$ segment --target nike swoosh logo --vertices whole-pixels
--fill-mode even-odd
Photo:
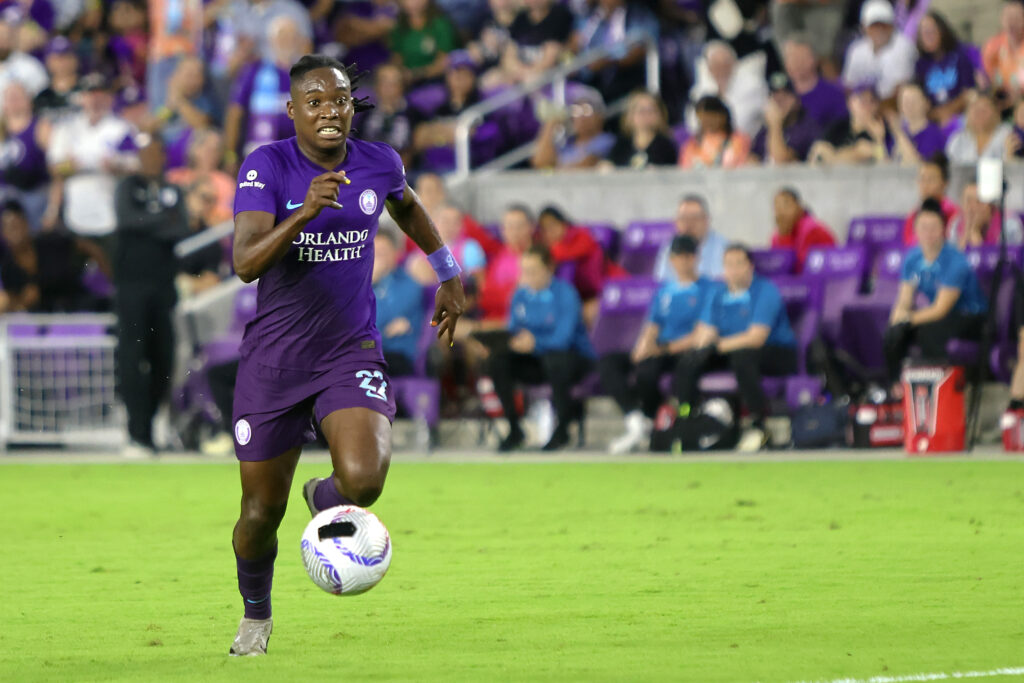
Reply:
[[[286,204],[286,208],[289,210],[293,210],[302,206],[304,202],[296,203],[294,203],[289,199]]]

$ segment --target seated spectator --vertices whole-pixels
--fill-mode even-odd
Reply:
[[[923,159],[928,159],[944,151],[946,141],[945,136],[939,127],[929,119],[930,101],[920,85],[912,82],[900,86],[898,93],[898,113],[887,113],[888,129],[893,136],[894,144],[892,151],[892,159],[904,165],[918,164]]]
[[[0,233],[3,239],[3,248],[0,252],[0,279],[4,296],[0,301],[0,313],[21,311],[55,313],[88,310],[90,301],[81,283],[84,264],[88,258],[94,258],[109,270],[105,255],[90,242],[75,237],[64,230],[54,230],[32,235],[29,228],[28,217],[23,206],[12,200],[3,205],[0,221]]]
[[[414,148],[420,152],[435,147],[449,147],[454,144],[456,119],[464,110],[480,102],[481,96],[477,86],[475,65],[467,52],[460,50],[450,53],[445,73],[446,101],[435,113],[432,120],[420,123],[416,127],[413,134]]]
[[[744,246],[735,244],[727,248],[723,262],[724,283],[716,287],[701,314],[693,350],[689,351],[680,359],[675,372],[675,390],[681,418],[687,417],[699,399],[699,380],[704,373],[719,369],[730,369],[735,373],[743,406],[752,418],[752,427],[743,436],[739,445],[739,450],[750,451],[762,449],[768,441],[764,422],[770,411],[769,401],[761,385],[763,375],[782,376],[797,372],[796,341],[779,291],[771,281],[756,275],[750,254]]]
[[[223,145],[221,133],[213,129],[197,130],[191,138],[188,155],[188,166],[171,169],[167,175],[168,181],[182,188],[188,196],[196,198],[196,205],[201,207],[200,216],[205,227],[209,227],[232,219],[235,188],[235,179],[220,169],[220,162],[223,157]]]
[[[754,138],[748,160],[752,163],[763,163],[776,165],[806,161],[812,147],[821,137],[823,132],[817,121],[809,114],[796,94],[791,82],[785,74],[777,73],[772,75],[771,84],[772,95],[765,107],[764,116],[765,124]]]
[[[811,55],[816,62],[820,61],[833,79],[839,73],[835,60],[839,35],[843,27],[846,3],[841,0],[773,0],[771,4],[771,23],[779,52],[785,52],[785,44],[798,34],[812,51]],[[796,78],[790,73],[790,78],[797,82]]]
[[[1005,145],[1005,160],[1012,161],[1024,157],[1024,99],[1014,106],[1011,132],[1007,137]]]
[[[550,252],[556,268],[572,264],[572,281],[583,303],[585,320],[590,322],[596,317],[598,300],[606,278],[620,274],[618,266],[611,261],[587,229],[583,227],[574,226],[558,208],[548,206],[541,211],[538,218],[539,240]]]
[[[599,93],[592,88],[580,86],[573,89],[569,99],[568,111],[554,113],[545,120],[537,139],[537,144],[531,163],[534,168],[541,169],[557,168],[561,169],[592,168],[608,155],[615,142],[614,136],[604,131],[604,101]],[[563,143],[557,143],[556,138],[563,125],[568,116],[571,134]]]
[[[115,228],[114,194],[118,176],[134,171],[138,164],[131,126],[112,112],[113,99],[106,76],[93,72],[82,79],[80,96],[81,112],[57,123],[53,128],[47,159],[53,179],[50,200],[43,218],[43,227],[48,229],[56,227],[62,215],[64,225],[77,235],[100,242],[108,254],[113,245],[111,237]]]
[[[462,278],[471,292],[475,292],[486,265],[486,258],[480,245],[473,239],[463,234],[464,221],[462,212],[454,206],[448,205],[440,208],[432,216],[444,243],[449,246],[456,260],[462,267]],[[413,279],[421,286],[438,285],[437,276],[426,255],[420,250],[416,250],[407,260],[405,268]]]
[[[46,155],[51,129],[49,121],[33,115],[32,103],[24,86],[19,81],[10,81],[4,91],[0,92],[0,182],[0,196],[18,199],[25,211],[33,232],[40,229],[49,198],[50,189]]]
[[[418,342],[422,332],[424,313],[422,288],[398,264],[400,242],[398,236],[387,230],[382,229],[377,232],[374,242],[374,260],[372,276],[373,291],[376,299],[376,324],[381,336],[382,350],[391,377],[414,374]]]
[[[50,83],[33,99],[33,108],[38,116],[53,120],[59,119],[73,112],[75,108],[73,97],[77,92],[79,73],[79,59],[70,41],[65,36],[57,36],[50,41],[45,51],[45,64]]]
[[[854,88],[866,83],[873,84],[882,100],[892,99],[898,86],[913,79],[917,55],[915,45],[904,35],[896,31],[894,25],[895,17],[893,8],[887,0],[867,0],[861,8],[861,26],[865,34],[854,41],[847,50],[842,79],[846,88]]]
[[[947,196],[949,180],[949,163],[945,155],[940,153],[920,164],[918,172],[917,185],[919,196],[919,207],[925,200],[932,199],[939,203],[943,213],[944,225],[949,225],[950,221],[959,213],[960,209],[953,200]],[[903,241],[905,246],[913,246],[916,242],[916,236],[915,227],[918,209],[914,209],[907,217],[904,224]]]
[[[115,80],[116,89],[132,86],[140,86],[145,82],[147,66],[148,46],[148,37],[146,29],[147,7],[141,0],[113,0],[107,18],[107,27],[109,35],[106,51],[109,61],[116,65],[117,76]]]
[[[822,77],[818,61],[809,38],[805,35],[796,34],[785,41],[782,46],[783,63],[794,93],[799,97],[803,108],[818,124],[822,130],[826,130],[848,116],[845,94],[840,86]]]
[[[508,28],[510,40],[505,46],[500,62],[500,72],[491,75],[491,85],[524,83],[539,78],[556,65],[558,60],[566,49],[572,33],[573,16],[567,7],[552,0],[526,0]]]
[[[724,253],[728,243],[725,237],[710,227],[710,217],[706,200],[701,195],[689,194],[682,198],[677,208],[675,219],[676,234],[692,237],[698,243],[698,273],[702,278],[717,279],[721,278]],[[662,282],[672,282],[677,274],[670,263],[670,251],[671,241],[659,250],[654,271],[655,278]]]
[[[918,245],[909,251],[904,260],[899,293],[892,309],[884,343],[888,379],[897,395],[901,393],[899,386],[901,365],[912,344],[920,345],[924,358],[941,363],[947,362],[946,345],[951,338],[979,339],[984,323],[984,314],[987,307],[976,276],[970,267],[964,254],[946,241],[946,226],[941,205],[933,199],[927,199],[916,214],[915,229]],[[919,296],[926,298],[927,305],[919,309],[914,303]]]
[[[519,283],[521,258],[533,243],[534,234],[536,230],[532,213],[525,205],[513,205],[506,209],[501,219],[501,232],[503,243],[500,251],[489,259],[478,297],[478,305],[482,321],[486,322],[504,321],[508,319],[509,307],[512,297]]]
[[[230,163],[228,170],[232,170],[240,152],[242,158],[261,145],[290,137],[294,134],[294,127],[287,113],[286,105],[290,98],[290,85],[288,73],[292,65],[302,53],[303,38],[295,22],[289,16],[283,15],[274,19],[267,28],[273,58],[250,63],[243,70],[234,85],[225,120],[225,145]]]
[[[312,51],[313,29],[309,11],[298,0],[249,0],[228,2],[226,21],[232,28],[234,35],[231,37],[244,47],[242,51],[250,60],[271,62],[277,60],[273,34],[267,29],[279,19],[287,19],[297,34],[298,51],[296,58]]]
[[[733,128],[730,112],[723,102],[717,97],[707,96],[698,101],[694,108],[698,122],[698,130],[682,147],[679,157],[679,165],[684,169],[701,168],[734,168],[745,164],[749,153],[750,139]]]
[[[17,24],[6,14],[0,12],[0,94],[4,91],[10,82],[20,82],[25,88],[31,98],[35,97],[46,88],[48,81],[47,71],[35,57],[20,50],[18,44],[17,35]]]
[[[439,175],[432,173],[421,173],[415,183],[415,191],[426,211],[432,218],[438,216],[442,208],[450,204],[444,181]],[[473,239],[481,246],[488,261],[502,249],[502,241],[484,228],[467,212],[462,212],[463,220],[462,233],[465,237]],[[405,255],[414,252],[416,248],[412,240],[408,239],[406,244]]]
[[[601,357],[598,362],[602,385],[617,403],[625,418],[625,433],[610,443],[609,451],[614,454],[626,453],[643,447],[650,436],[651,424],[663,399],[659,387],[660,375],[674,370],[681,354],[693,349],[695,344],[694,330],[702,308],[708,301],[716,285],[697,273],[698,241],[687,235],[677,235],[671,242],[670,259],[676,278],[662,284],[652,302],[647,321],[630,353],[612,353]],[[635,382],[630,382],[630,375],[635,375]]]
[[[203,62],[197,57],[187,56],[181,58],[168,82],[164,104],[156,113],[161,123],[161,131],[168,153],[169,164],[173,167],[179,165],[185,159],[191,136],[197,131],[219,125],[219,113],[213,97],[206,92],[206,82]]]
[[[1008,139],[1012,131],[1011,124],[1002,122],[996,100],[990,93],[978,91],[973,95],[968,107],[964,121],[964,126],[950,137],[946,146],[946,153],[951,163],[959,165],[975,164],[981,158],[1002,158],[1005,153]]]
[[[458,33],[452,21],[438,8],[433,0],[399,0],[399,12],[396,24],[390,36],[389,45],[392,55],[391,62],[401,68],[405,82],[410,86],[438,79],[443,75],[448,53],[458,47]]]
[[[974,64],[944,17],[936,11],[931,11],[921,20],[917,41],[918,58],[915,69],[916,80],[921,84],[934,106],[930,115],[941,125],[946,125],[966,110],[969,90],[976,86]]]
[[[827,131],[824,139],[814,144],[809,153],[809,159],[814,162],[828,164],[846,164],[871,163],[885,161],[894,143],[887,124],[882,117],[878,98],[874,90],[869,85],[852,90],[848,97],[849,118],[835,125]]]
[[[372,72],[389,60],[388,40],[395,26],[398,13],[398,8],[393,0],[358,0],[344,3],[341,13],[334,25],[334,36],[337,41],[349,48],[345,56],[346,62],[357,64],[360,69]]]
[[[580,381],[592,365],[594,354],[584,326],[579,298],[573,286],[553,277],[554,261],[547,248],[538,245],[529,248],[522,258],[521,271],[521,284],[513,296],[509,324],[510,339],[506,350],[493,351],[489,359],[489,372],[510,427],[509,433],[498,447],[500,452],[512,451],[524,445],[525,436],[520,426],[515,396],[516,383],[550,384],[557,423],[549,442],[542,449],[546,451],[560,450],[569,443],[568,429],[573,420],[582,423],[583,404],[573,399],[571,393],[573,385]]]
[[[413,152],[413,130],[420,118],[408,105],[404,95],[404,88],[401,70],[395,65],[385,64],[378,67],[374,75],[374,85],[375,103],[374,108],[360,114],[358,121],[354,126],[358,128],[363,139],[379,142],[386,142],[398,152],[407,166],[412,168]]]
[[[667,123],[667,112],[664,104],[659,97],[645,91],[635,91],[628,99],[625,112],[621,120],[621,131],[606,160],[615,166],[640,170],[652,166],[670,166],[675,164],[677,159],[677,150]]]
[[[1022,224],[1017,216],[1008,214],[1004,217],[999,208],[992,203],[984,202],[979,199],[978,186],[974,180],[970,180],[964,187],[960,212],[948,221],[949,229],[948,241],[954,244],[962,251],[969,247],[999,244],[1001,231],[1005,225],[1006,239],[1008,244],[1020,244],[1022,240]]]
[[[645,35],[657,40],[659,33],[659,26],[656,18],[644,3],[634,0],[597,0],[589,16],[583,19],[573,39],[573,51],[578,53],[600,48],[609,50],[612,55],[591,65],[583,75],[584,80],[598,89],[606,101],[614,101],[626,95],[643,82],[646,48],[643,44],[633,47],[627,47],[626,36]]]
[[[984,45],[982,56],[983,66],[993,88],[1011,102],[1016,102],[1024,91],[1024,0],[1005,0],[1002,9],[1000,23],[1001,31]]]
[[[717,96],[726,104],[733,116],[737,130],[749,136],[754,135],[760,126],[763,108],[769,94],[764,79],[766,60],[764,52],[758,51],[739,60],[734,49],[726,41],[714,40],[705,45],[703,54],[696,67],[696,81],[690,90],[686,118],[687,126],[690,131],[696,131],[697,121],[693,107],[703,96]]]
[[[493,90],[506,82],[505,73],[501,65],[505,52],[512,43],[511,36],[511,28],[520,11],[518,0],[489,0],[489,15],[485,20],[477,38],[467,46],[467,50],[483,72],[481,79],[481,87],[486,90]]]
[[[774,211],[776,230],[772,237],[771,245],[772,249],[790,249],[796,253],[796,273],[802,272],[809,250],[817,248],[827,248],[835,246],[835,239],[829,228],[812,215],[802,202],[797,192],[791,188],[783,188],[776,193],[774,200]]]

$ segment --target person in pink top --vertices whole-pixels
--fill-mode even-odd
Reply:
[[[797,192],[791,188],[783,188],[776,193],[774,200],[774,209],[776,228],[771,245],[773,249],[793,249],[796,253],[796,273],[802,272],[805,261],[810,250],[814,248],[823,248],[835,246],[835,239],[829,228],[812,215],[803,204]]]
[[[919,192],[919,201],[915,204],[915,208],[907,217],[904,225],[903,240],[905,246],[913,246],[917,244],[917,240],[914,225],[920,205],[925,199],[934,199],[940,203],[947,227],[959,213],[960,209],[954,201],[946,196],[949,180],[949,163],[947,158],[943,153],[938,153],[930,159],[923,161],[919,168],[917,183]]]
[[[505,210],[501,223],[502,248],[488,263],[478,298],[478,305],[482,321],[499,321],[503,323],[507,320],[512,296],[517,288],[520,280],[520,264],[522,256],[533,243],[536,228],[532,214],[525,205],[512,205]]]
[[[992,204],[981,201],[978,194],[977,182],[971,181],[965,185],[962,196],[961,211],[949,224],[949,241],[953,243],[961,250],[970,247],[999,244],[1002,224],[1002,215],[998,208]],[[1006,219],[1006,234],[1008,243],[1018,245],[1021,241],[1021,222],[1016,216],[1008,215]]]

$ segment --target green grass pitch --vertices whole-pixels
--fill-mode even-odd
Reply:
[[[292,681],[320,679],[350,681],[785,681],[981,670],[1024,665],[1024,461],[926,460],[852,462],[678,463],[395,463],[376,511],[392,531],[395,551],[390,573],[376,589],[362,596],[340,599],[318,591],[304,574],[297,541],[309,517],[300,495],[300,483],[326,467],[301,464],[281,534],[274,595],[275,627],[268,658],[229,659],[226,654],[241,614],[229,537],[237,508],[238,485],[235,465],[9,465],[0,468],[0,681]]]

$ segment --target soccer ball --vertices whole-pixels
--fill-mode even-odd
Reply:
[[[389,568],[392,555],[390,536],[385,526],[371,511],[355,506],[338,506],[320,512],[309,522],[302,536],[301,549],[306,571],[315,584],[324,590],[335,595],[356,595],[367,591],[379,583]]]

